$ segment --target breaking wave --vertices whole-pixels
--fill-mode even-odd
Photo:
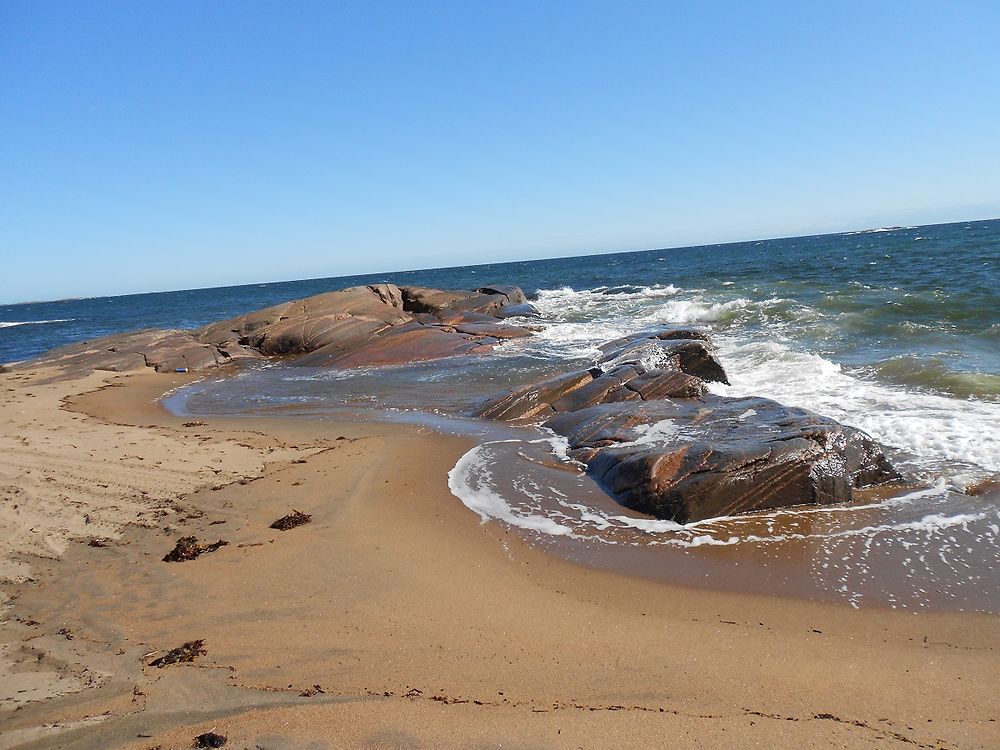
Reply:
[[[8,328],[29,325],[38,325],[56,323],[73,322],[76,318],[70,318],[68,319],[34,320],[28,321],[0,321],[0,328]]]

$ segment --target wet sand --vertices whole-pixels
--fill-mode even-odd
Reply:
[[[497,524],[484,525],[447,490],[446,475],[471,442],[418,427],[328,420],[236,419],[189,420],[168,415],[155,400],[184,378],[139,374],[100,391],[104,376],[44,385],[35,377],[2,374],[3,528],[14,529],[22,497],[34,498],[0,553],[6,598],[0,643],[0,747],[191,747],[193,736],[212,729],[237,748],[440,747],[995,747],[1000,745],[1000,707],[995,697],[1000,663],[1000,618],[984,615],[856,610],[828,603],[702,590],[584,567],[532,548]],[[230,544],[190,562],[161,561],[180,536]],[[190,663],[151,668],[149,660],[196,638],[203,639],[206,653]],[[311,523],[283,532],[267,526],[293,509],[312,515]],[[45,521],[45,549],[30,545]]]

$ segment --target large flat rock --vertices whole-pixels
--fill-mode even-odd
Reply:
[[[325,347],[296,360],[294,364],[304,366],[331,366],[347,368],[394,365],[439,359],[466,354],[476,354],[490,351],[500,340],[495,338],[468,336],[450,328],[424,325],[413,323],[382,335],[373,337],[358,346],[344,350],[333,347]]]
[[[158,330],[113,335],[57,349],[16,366],[55,365],[67,373],[96,369],[124,371],[150,367],[162,372],[180,369],[197,371],[245,358],[280,356],[302,365],[350,367],[395,364],[486,352],[506,340],[532,335],[530,330],[503,322],[497,313],[509,305],[524,305],[526,300],[518,287],[499,285],[471,291],[450,291],[385,284],[349,288],[283,303],[190,331]]]
[[[51,350],[36,358],[18,364],[14,368],[54,367],[65,376],[81,375],[92,370],[123,372],[151,368],[159,372],[172,372],[178,369],[201,371],[243,357],[260,356],[251,350],[235,349],[224,349],[200,342],[190,332],[178,330],[149,330],[132,333],[113,335],[80,342]]]
[[[401,290],[393,284],[382,284],[349,288],[277,305],[198,329],[193,333],[202,342],[217,344],[236,341],[267,354],[290,354],[305,353],[339,342],[345,347],[364,340],[377,333],[412,320],[412,316],[404,310]]]

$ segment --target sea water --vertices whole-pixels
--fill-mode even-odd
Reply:
[[[539,545],[570,558],[685,583],[808,595],[863,605],[1000,611],[1000,499],[996,493],[964,494],[1000,472],[1000,220],[652,251],[86,300],[71,300],[0,307],[0,361],[25,358],[57,343],[143,327],[191,327],[283,301],[347,286],[385,281],[460,289],[501,282],[521,285],[542,314],[535,337],[507,343],[490,355],[403,366],[343,371],[262,362],[231,377],[209,377],[172,397],[171,408],[188,414],[293,414],[308,418],[357,414],[425,423],[475,436],[478,444],[458,462],[446,480],[454,495],[485,522],[508,524]],[[711,334],[732,384],[710,386],[720,395],[758,395],[815,411],[867,431],[882,443],[906,479],[906,489],[850,505],[798,508],[681,525],[640,516],[616,505],[565,453],[565,443],[537,427],[493,429],[466,418],[480,401],[503,389],[594,363],[600,344],[631,332],[678,324],[700,326]],[[635,440],[654,441],[665,426],[651,426]]]

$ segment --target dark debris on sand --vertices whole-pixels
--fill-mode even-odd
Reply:
[[[221,748],[227,743],[227,737],[213,732],[206,732],[194,738],[194,747],[199,748]]]
[[[213,552],[224,546],[226,546],[230,543],[221,539],[214,543],[206,544],[199,543],[196,537],[192,536],[178,538],[175,548],[166,554],[162,559],[166,562],[177,562],[193,560],[203,554]]]
[[[200,639],[187,642],[180,646],[172,649],[162,656],[155,659],[149,662],[149,666],[160,668],[173,664],[180,663],[188,663],[194,661],[198,656],[205,655],[207,651],[204,646],[204,640]]]
[[[274,521],[270,526],[270,528],[283,531],[288,530],[307,523],[311,522],[311,515],[293,509],[293,512]]]

